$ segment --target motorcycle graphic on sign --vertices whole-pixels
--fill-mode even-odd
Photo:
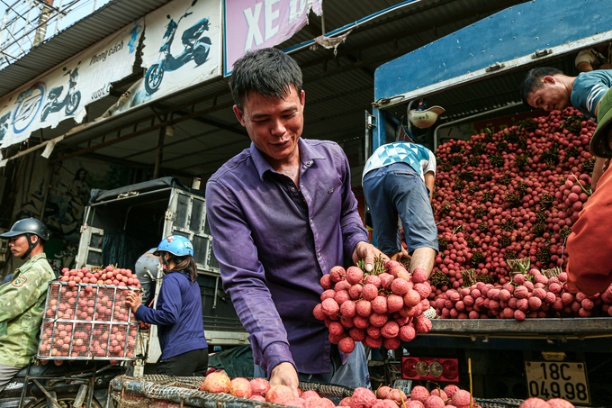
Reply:
[[[22,133],[26,134],[31,125],[34,123],[41,109],[45,95],[45,82],[37,82],[29,88],[18,95],[16,102],[16,106],[12,114],[12,120],[10,124],[13,134],[18,135]]]
[[[193,0],[191,5],[183,15],[175,22],[170,15],[167,15],[168,22],[165,33],[162,39],[163,43],[159,50],[160,54],[159,60],[150,66],[146,71],[144,85],[147,92],[151,95],[158,90],[162,82],[166,71],[173,71],[179,69],[187,63],[193,60],[197,66],[204,64],[208,58],[212,44],[210,37],[203,35],[209,28],[209,18],[203,18],[184,31],[181,36],[181,40],[184,48],[179,55],[173,55],[171,49],[178,27],[182,20],[193,13],[188,10],[197,3],[197,0]]]
[[[41,121],[45,121],[47,117],[50,113],[57,112],[64,108],[66,116],[71,116],[77,109],[81,100],[81,93],[76,87],[78,76],[78,66],[71,70],[63,69],[67,71],[62,76],[68,76],[68,88],[66,93],[62,95],[64,89],[63,85],[58,86],[51,89],[48,94],[48,99],[43,109],[41,116]]]

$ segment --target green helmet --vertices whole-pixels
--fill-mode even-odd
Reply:
[[[9,238],[21,235],[37,235],[42,241],[47,241],[49,237],[49,233],[46,225],[37,219],[33,218],[27,218],[16,221],[13,225],[10,230],[0,235],[0,237],[5,238]]]

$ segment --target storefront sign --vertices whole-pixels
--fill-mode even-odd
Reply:
[[[63,65],[48,72],[11,94],[0,100],[0,148],[4,148],[27,139],[33,131],[43,128],[55,127],[64,120],[72,118],[79,124],[85,116],[85,107],[91,103],[108,95],[113,83],[131,74],[134,66],[136,51],[142,31],[142,21],[137,21],[68,61]]]
[[[221,56],[222,24],[221,5],[220,1],[196,0],[177,0],[169,3],[165,6],[145,16],[146,31],[144,40],[143,59],[143,66],[146,70],[142,87],[134,93],[137,97],[136,104],[141,104],[171,94],[221,75]]]
[[[224,75],[228,76],[232,70],[233,63],[247,51],[275,46],[290,38],[308,23],[308,15],[311,10],[318,15],[322,15],[322,0],[225,0],[225,54]]]

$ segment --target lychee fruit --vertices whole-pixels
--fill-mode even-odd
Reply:
[[[396,402],[400,404],[401,405],[407,401],[408,399],[406,395],[402,390],[398,388],[395,388],[390,390],[388,395],[387,398]]]
[[[351,397],[345,397],[340,401],[338,406],[344,406],[349,407],[350,405],[350,403]]]
[[[385,262],[384,267],[386,269],[388,273],[395,277],[397,277],[403,272],[407,272],[403,264],[397,261],[390,260]]]
[[[392,388],[389,386],[381,386],[376,390],[376,394],[379,399],[383,399],[387,398]]]
[[[399,278],[399,277],[394,279],[391,283],[391,291],[396,294],[402,296],[408,292],[408,290],[410,290],[412,286],[409,282],[402,278]]]
[[[352,352],[354,350],[355,346],[355,340],[348,336],[341,339],[338,344],[338,347],[341,352],[348,354]]]
[[[420,401],[424,403],[425,401],[430,395],[429,391],[423,386],[417,385],[412,388],[410,394],[410,398],[414,400]]]
[[[550,408],[551,406],[544,400],[540,398],[534,397],[530,397],[532,398],[525,399],[519,406],[519,408]]]
[[[340,306],[340,313],[343,317],[347,318],[351,318],[355,316],[356,314],[356,306],[355,301],[351,300],[350,300],[343,302]]]
[[[367,283],[363,286],[361,294],[364,299],[370,301],[374,300],[378,295],[378,289],[375,285],[368,283]]]
[[[434,395],[430,395],[425,401],[424,404],[426,408],[444,408],[445,406],[445,402],[443,399],[438,396]]]
[[[300,396],[300,398],[306,399],[314,397],[318,398],[322,398],[321,397],[317,391],[313,390],[306,390],[305,392],[304,390]]]
[[[293,400],[296,398],[294,392],[289,386],[279,384],[271,386],[269,390],[265,394],[266,401],[281,405],[288,405],[288,402]]]
[[[388,312],[393,313],[393,312],[397,312],[403,308],[404,306],[404,301],[403,297],[398,295],[392,294],[390,294],[387,299],[387,304]]]
[[[570,402],[560,398],[555,398],[547,400],[547,402],[551,407],[552,408],[574,408],[574,405]]]
[[[452,396],[451,399],[451,403],[454,405],[458,407],[465,407],[470,405],[471,398],[471,394],[468,391],[459,389],[461,390],[457,390]]]
[[[364,273],[362,269],[356,266],[350,266],[346,271],[346,279],[349,283],[354,284],[360,283],[363,279],[364,277]]]
[[[307,401],[301,398],[295,398],[287,402],[287,405],[292,407],[305,408],[307,407],[306,402]]]
[[[459,386],[458,386],[454,384],[447,384],[443,389],[443,390],[446,394],[448,398],[452,398],[452,397],[456,391],[460,390]]]
[[[264,378],[254,378],[250,380],[250,385],[252,390],[252,394],[264,396],[266,392],[270,389],[270,384],[268,380]]]
[[[387,298],[384,296],[377,296],[376,298],[371,301],[372,309],[375,313],[382,314],[386,314],[388,309],[387,308]]]
[[[377,400],[376,396],[373,391],[367,388],[363,387],[357,387],[354,391],[350,401],[350,408],[371,408],[371,406],[375,404]]]
[[[398,407],[397,403],[391,400],[387,399],[380,399],[376,401],[376,403],[370,408],[396,408]]]
[[[400,328],[397,322],[393,321],[388,321],[381,329],[381,333],[383,337],[389,338],[393,338],[397,336]]]
[[[404,304],[409,307],[413,307],[420,303],[421,299],[420,295],[415,289],[411,289],[406,292],[403,297]]]
[[[421,283],[426,281],[428,277],[427,273],[424,269],[420,268],[415,268],[413,272],[412,271],[412,276],[411,278],[413,283]]]
[[[249,380],[243,377],[235,377],[230,382],[230,394],[235,396],[239,398],[250,398],[252,394],[252,389]]]
[[[305,401],[304,407],[307,408],[334,408],[335,404],[330,399],[322,397],[312,397],[302,400]]]
[[[337,316],[339,311],[339,306],[337,302],[332,298],[328,298],[324,300],[323,300],[321,304],[322,304],[322,309],[324,314],[329,317],[333,317],[332,318]]]
[[[222,371],[214,371],[216,372],[209,373],[201,384],[199,390],[212,393],[229,393],[230,389],[231,381],[229,377],[226,372]]]
[[[439,388],[434,388],[436,389],[431,390],[430,395],[440,396],[439,397],[443,400],[445,401],[449,399],[449,398],[444,390]]]
[[[344,279],[346,275],[346,271],[344,267],[338,265],[331,268],[329,275],[332,282],[338,282]]]

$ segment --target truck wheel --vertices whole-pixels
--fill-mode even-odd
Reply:
[[[74,402],[76,395],[68,394],[64,394],[66,395],[61,395],[57,397],[57,402],[61,407],[72,408],[78,408],[74,406]],[[47,402],[46,398],[43,398],[39,400],[26,406],[26,408],[47,408]],[[91,403],[90,408],[102,408],[102,405],[98,403],[94,398]]]

